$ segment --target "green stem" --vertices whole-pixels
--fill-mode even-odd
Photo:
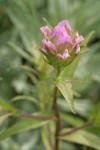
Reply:
[[[79,127],[71,129],[71,130],[62,134],[59,135],[61,136],[66,136],[80,130],[88,128],[92,126],[93,124],[92,120],[91,122],[89,122]]]
[[[59,139],[58,138],[60,130],[60,115],[58,106],[57,102],[57,98],[58,90],[57,86],[55,86],[54,91],[53,101],[54,111],[55,116],[57,120],[56,119],[55,130],[55,141],[54,150],[59,150]],[[58,77],[60,73],[60,71],[58,67],[56,78],[57,77]]]

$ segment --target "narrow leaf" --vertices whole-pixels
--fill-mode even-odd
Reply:
[[[10,104],[5,101],[0,99],[0,106],[5,109],[9,111],[13,111],[11,112],[18,110],[15,108]]]
[[[36,70],[35,70],[31,67],[27,65],[20,65],[18,68],[32,73],[35,74],[37,74]]]
[[[46,150],[52,150],[53,148],[52,141],[53,143],[52,138],[52,134],[50,132],[50,125],[47,126],[43,127],[42,126],[41,132],[42,140]]]
[[[86,52],[90,50],[88,47],[84,46],[81,47],[81,53],[80,51],[79,55],[84,53],[85,52]]]
[[[19,96],[17,96],[11,99],[11,103],[12,102],[23,100],[27,100],[32,102],[36,104],[38,104],[37,100],[33,97],[29,96],[21,95]]]
[[[58,83],[57,86],[60,91],[64,97],[67,102],[69,106],[69,107],[74,114],[75,112],[74,104],[73,97],[72,84],[68,82],[69,83]]]
[[[48,26],[52,29],[53,29],[52,25],[50,24],[46,18],[43,18],[43,20],[46,24]]]
[[[81,44],[81,46],[86,46],[90,40],[94,33],[94,31],[91,32],[86,36],[84,40]]]
[[[0,127],[4,121],[10,116],[11,116],[11,113],[10,113],[8,114],[7,114],[0,116]]]
[[[11,47],[19,54],[28,60],[33,63],[33,58],[26,52],[16,45],[14,43],[10,42],[8,43],[10,47]]]
[[[70,126],[78,127],[84,124],[84,122],[81,118],[74,116],[70,114],[65,113],[61,113],[60,115],[62,120],[66,122],[66,123],[72,125]],[[76,124],[76,122],[77,122],[77,123]]]
[[[93,134],[86,131],[80,130],[77,131],[72,133],[68,135],[67,134],[62,136],[60,136],[61,141],[62,140],[64,140],[68,141],[73,142],[84,145],[94,148],[98,150],[100,150],[100,137],[97,136]],[[72,129],[64,129],[60,132],[62,133],[66,133]]]
[[[31,73],[27,73],[27,74],[33,83],[34,84],[38,82],[37,78]]]
[[[24,119],[18,122],[6,130],[2,133],[1,133],[0,137],[0,141],[1,141],[8,137],[17,133],[28,131],[28,130],[37,128],[42,126],[48,123],[48,120],[44,121],[40,119],[36,119],[36,120],[28,118],[29,119]]]

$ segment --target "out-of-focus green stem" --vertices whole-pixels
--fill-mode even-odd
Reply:
[[[54,108],[53,106],[54,110],[54,114],[56,118],[55,132],[55,141],[54,150],[59,150],[59,139],[58,139],[60,128],[60,115],[58,106],[57,102],[57,98],[58,90],[57,86],[55,86],[54,90],[53,103]],[[57,77],[58,77],[60,73],[60,71],[58,67],[56,78]]]

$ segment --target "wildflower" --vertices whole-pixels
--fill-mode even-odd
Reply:
[[[64,20],[60,22],[59,22],[57,26],[56,25],[52,31],[48,26],[41,27],[40,29],[43,35],[44,35],[44,39],[42,41],[42,51],[46,57],[49,64],[50,64],[56,67],[62,67],[66,66],[72,62],[77,54],[79,54],[80,50],[80,44],[84,39],[85,38],[76,31],[72,29],[68,21],[69,20]]]

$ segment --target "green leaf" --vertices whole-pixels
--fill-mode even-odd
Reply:
[[[94,125],[98,126],[97,125],[100,127],[100,102],[96,104],[95,103],[93,110],[90,115],[90,119],[93,120]]]
[[[31,73],[27,73],[28,77],[30,78],[34,85],[35,84],[38,82],[38,81],[36,77]]]
[[[79,54],[79,55],[84,53],[85,52],[86,52],[90,50],[89,48],[85,46],[86,47],[82,46],[81,49],[80,53]]]
[[[50,24],[46,18],[43,18],[43,20],[46,24],[48,26],[52,29],[53,29],[52,25]]]
[[[33,59],[31,55],[30,55],[19,47],[13,43],[11,42],[8,43],[11,48],[12,48],[19,54],[28,60],[28,61],[33,63]]]
[[[31,67],[27,65],[20,65],[18,68],[32,73],[35,74],[37,74],[36,70],[35,70]]]
[[[47,125],[49,126],[42,127],[41,132],[42,140],[46,150],[52,150],[53,148],[53,142],[52,135],[50,131],[51,131],[50,128],[50,124]]]
[[[71,111],[75,114],[75,110],[74,105],[73,97],[72,84],[70,82],[64,83],[60,83],[60,81],[57,85],[58,88],[64,97],[68,104]]]
[[[10,104],[5,101],[0,99],[0,106],[5,109],[12,112],[17,111],[17,109]]]
[[[80,55],[77,55],[73,61],[67,66],[65,68],[61,73],[61,75],[60,75],[63,80],[65,77],[65,79],[68,78],[72,78],[76,69],[77,68],[80,57]]]
[[[4,121],[10,116],[12,115],[12,113],[8,113],[10,114],[7,114],[0,116],[0,127]]]
[[[65,113],[61,113],[60,115],[62,120],[68,124],[72,125],[70,126],[78,127],[84,124],[84,122],[81,118],[74,116],[70,114]],[[77,123],[76,124],[76,122],[77,122]]]
[[[64,140],[68,141],[73,142],[84,145],[94,148],[98,150],[100,150],[100,137],[97,136],[89,132],[81,130],[79,130],[77,131],[72,133],[68,135],[67,134],[65,135],[60,136],[61,141],[62,140]],[[66,133],[72,129],[67,128],[69,129],[64,129],[61,131],[61,135],[63,133]]]
[[[33,119],[27,118],[29,119],[24,119],[18,122],[6,130],[2,133],[0,135],[0,141],[1,141],[8,137],[17,133],[28,131],[28,130],[37,128],[42,126],[48,123],[48,120],[42,121],[44,120],[39,119],[35,119],[37,120]]]
[[[86,46],[90,40],[94,33],[94,31],[91,32],[86,36],[84,40],[81,44],[81,46]]]
[[[27,100],[32,102],[36,104],[38,104],[38,102],[34,97],[23,95],[19,95],[21,96],[17,96],[11,99],[11,102],[13,102],[21,100]]]

